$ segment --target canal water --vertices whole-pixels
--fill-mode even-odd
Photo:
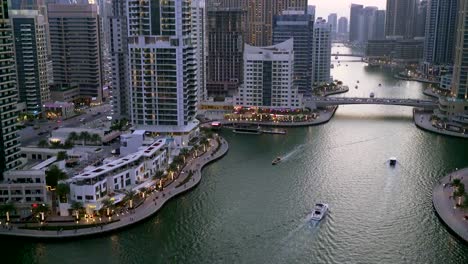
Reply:
[[[468,141],[429,133],[416,128],[412,121],[411,107],[389,106],[340,106],[332,121],[322,126],[288,129],[288,135],[238,135],[226,130],[220,133],[230,142],[230,149],[226,157],[204,170],[202,183],[191,192],[168,203],[161,212],[146,222],[126,230],[99,238],[55,243],[39,243],[2,237],[0,241],[3,263],[275,263],[468,263],[468,247],[450,234],[434,214],[431,202],[431,190],[441,176],[457,168],[468,166]],[[370,92],[374,92],[376,97],[408,98],[427,98],[421,94],[425,86],[421,83],[394,80],[391,72],[378,69],[368,69],[362,62],[349,62],[343,57],[339,68],[336,62],[332,75],[350,86],[350,92],[341,96],[357,96],[368,97]],[[308,222],[314,202],[327,202],[331,209],[330,214],[319,223]],[[399,164],[391,169],[386,162],[390,156],[397,156]],[[278,155],[287,157],[278,166],[271,166],[271,161]],[[347,53],[346,48],[337,48],[342,53]]]

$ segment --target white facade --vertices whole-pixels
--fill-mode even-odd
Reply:
[[[168,157],[166,147],[167,147],[165,139],[161,139],[156,141],[145,149],[110,162],[78,175],[67,181],[70,183],[70,192],[71,200],[81,202],[87,207],[99,209],[100,207],[99,201],[106,197],[113,194],[120,193],[133,187],[138,183],[152,178],[156,171],[165,169],[168,161]]]
[[[151,1],[127,0],[128,38],[129,69],[130,75],[130,104],[131,120],[134,128],[154,132],[158,132],[169,129],[190,130],[190,123],[195,119],[197,100],[197,84],[195,50],[191,42],[191,1],[187,0],[173,1]]]
[[[0,204],[8,202],[14,203],[21,216],[30,215],[31,206],[36,203],[48,203],[45,175],[45,171],[41,170],[25,170],[23,171],[17,170],[15,171],[9,171],[4,173],[4,180],[0,184]]]
[[[330,70],[331,60],[331,25],[327,23],[324,19],[318,17],[314,26],[313,64],[313,86],[316,87],[322,84],[331,82]]]
[[[244,83],[239,89],[239,91],[234,100],[236,105],[245,106],[252,106],[278,108],[289,108],[291,109],[302,108],[302,95],[299,94],[297,88],[293,86],[293,69],[294,63],[293,40],[292,38],[284,42],[268,47],[256,47],[246,44],[244,51]]]

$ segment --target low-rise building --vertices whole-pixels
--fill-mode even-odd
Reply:
[[[70,85],[62,84],[54,84],[49,86],[50,92],[50,97],[52,101],[70,102],[74,102],[81,98],[80,96],[80,92],[79,87],[77,84],[68,84]]]
[[[21,216],[27,216],[31,214],[30,212],[31,208],[34,204],[39,204],[48,203],[47,194],[45,175],[45,170],[12,170],[4,173],[4,180],[0,184],[0,203],[12,202],[15,205],[17,213]]]
[[[165,169],[168,162],[168,151],[165,139],[159,139],[146,148],[137,152],[115,160],[75,176],[66,181],[70,183],[70,196],[72,201],[82,202],[87,210],[97,210],[101,208],[100,202],[106,197],[114,197],[118,194],[123,199],[123,192],[144,181],[150,180],[156,171]],[[114,202],[118,202],[117,198]]]
[[[76,115],[75,111],[75,107],[74,103],[62,102],[57,101],[53,103],[47,103],[43,104],[42,108],[44,113],[45,113],[46,118],[53,119],[62,119],[62,120],[70,118]]]

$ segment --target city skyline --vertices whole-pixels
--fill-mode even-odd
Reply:
[[[316,17],[321,17],[326,19],[330,13],[337,13],[338,17],[346,17],[349,19],[350,14],[350,10],[351,4],[360,4],[366,6],[374,6],[381,10],[386,10],[386,0],[337,0],[333,1],[313,0],[308,0],[308,5],[316,5]],[[336,2],[340,2],[338,6]]]

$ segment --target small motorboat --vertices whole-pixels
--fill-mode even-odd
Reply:
[[[370,98],[374,98],[375,96],[374,92],[371,92],[370,94]]]
[[[381,84],[380,82],[378,85],[379,87],[383,85]]]
[[[356,84],[355,89],[358,89],[358,86]]]
[[[335,59],[338,59],[338,56],[335,56]]]
[[[279,163],[280,161],[281,163],[281,157],[279,157],[275,158],[272,162],[272,165],[275,165]]]
[[[316,203],[312,215],[311,219],[314,220],[318,221],[322,220],[323,217],[327,214],[328,208],[328,204],[322,203]]]
[[[360,83],[359,79],[358,81],[357,79],[357,83]]]
[[[390,167],[391,166],[395,166],[397,162],[397,158],[395,157],[391,157],[389,160]]]

